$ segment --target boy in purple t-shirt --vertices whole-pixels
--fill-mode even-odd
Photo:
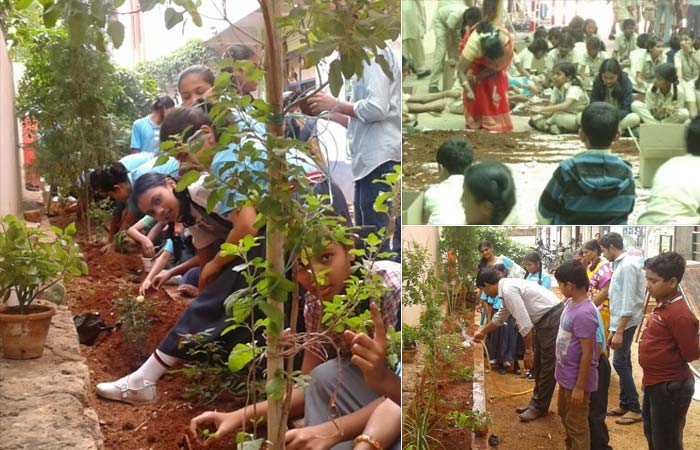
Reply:
[[[590,450],[590,435],[588,421],[590,393],[597,391],[598,383],[597,363],[598,358],[595,340],[598,327],[598,317],[596,307],[587,294],[589,281],[585,267],[579,261],[571,260],[564,263],[556,270],[555,275],[562,293],[567,299],[561,316],[556,345],[556,360],[555,377],[559,385],[558,404],[558,412],[566,431],[566,448],[574,450]]]

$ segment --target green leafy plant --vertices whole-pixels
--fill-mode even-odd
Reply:
[[[493,424],[490,414],[486,411],[472,410],[463,411],[455,410],[448,413],[445,417],[448,427],[469,429],[479,433],[484,430],[487,430],[489,426]]]
[[[402,333],[403,349],[414,349],[417,347],[418,337],[418,333],[417,329],[413,326],[408,324],[402,324]]]
[[[146,354],[146,341],[151,324],[149,315],[156,303],[151,299],[146,299],[143,295],[135,296],[127,296],[115,300],[115,306],[119,315],[123,333],[124,344],[141,358]]]
[[[115,245],[115,249],[120,253],[127,253],[127,230],[123,230],[118,232],[114,236],[113,241]]]
[[[48,291],[53,302],[61,303],[65,291],[59,282],[68,282],[71,276],[80,276],[88,273],[88,268],[78,245],[73,239],[76,229],[75,224],[70,224],[64,229],[51,227],[54,238],[37,228],[28,227],[25,221],[19,219],[12,215],[6,215],[0,223],[0,299],[6,303],[13,291],[19,300],[19,314],[26,314],[28,308],[41,293]]]
[[[473,380],[473,370],[471,366],[466,366],[461,368],[452,368],[451,374],[453,378],[459,381],[472,382]]]
[[[424,398],[422,406],[415,401],[405,416],[403,425],[402,444],[404,450],[433,450],[441,448],[445,448],[440,439],[434,436],[438,429],[442,419],[437,414],[432,405],[434,398],[434,393],[430,392]]]
[[[88,210],[88,217],[96,226],[96,230],[95,237],[99,239],[102,234],[107,230],[109,220],[111,219],[112,213],[111,200],[107,198],[91,204]]]
[[[223,394],[227,393],[238,399],[244,399],[248,394],[248,387],[246,378],[239,373],[232,373],[228,367],[228,352],[219,341],[210,341],[211,329],[199,333],[184,335],[180,345],[188,347],[187,352],[189,357],[183,367],[170,371],[184,376],[187,383],[181,396],[185,399],[194,401],[200,404],[209,404],[213,402]]]

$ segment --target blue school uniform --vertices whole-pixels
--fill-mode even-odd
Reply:
[[[141,152],[154,153],[158,153],[160,144],[159,133],[160,135],[160,126],[153,123],[149,116],[147,116],[135,121],[132,126],[131,143],[131,148],[140,150]]]
[[[540,280],[540,273],[528,273],[525,279],[536,283],[540,284],[550,290],[551,290],[551,276],[543,271],[541,274],[541,283]]]

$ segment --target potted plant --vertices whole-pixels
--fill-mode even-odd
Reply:
[[[34,300],[42,293],[48,293],[48,298],[58,304],[63,300],[64,289],[60,282],[67,282],[70,276],[79,276],[88,273],[88,268],[79,247],[72,238],[76,231],[75,223],[67,226],[65,230],[55,227],[51,228],[55,238],[36,228],[27,227],[25,222],[11,215],[6,215],[0,223],[0,298],[5,305],[13,293],[19,304],[15,306],[6,305],[0,309],[0,336],[2,337],[4,357],[10,359],[28,359],[41,357],[52,317],[55,313],[54,307],[46,305],[33,305]]]
[[[404,324],[401,331],[402,335],[402,363],[414,363],[417,350],[417,329],[409,324]]]

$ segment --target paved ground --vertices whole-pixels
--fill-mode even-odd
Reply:
[[[89,380],[89,370],[80,352],[77,336],[70,310],[59,306],[52,322],[43,356],[39,359],[19,361],[0,358],[0,450],[94,450],[102,448],[102,441],[97,414],[89,406],[85,388]]]

